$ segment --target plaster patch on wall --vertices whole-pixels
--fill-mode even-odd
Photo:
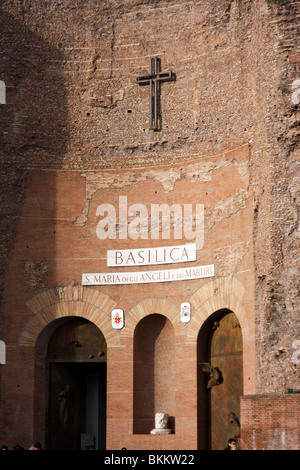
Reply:
[[[28,275],[27,282],[30,288],[34,289],[38,289],[46,287],[47,283],[47,277],[48,267],[46,262],[42,261],[27,261],[25,264],[25,271]]]
[[[98,190],[109,189],[124,189],[144,181],[151,180],[159,182],[162,186],[166,195],[173,191],[177,182],[184,178],[191,183],[203,183],[212,181],[214,176],[214,171],[227,167],[232,165],[236,167],[240,176],[244,177],[248,164],[243,161],[239,162],[230,156],[222,155],[216,162],[214,159],[208,160],[201,160],[185,165],[178,165],[173,168],[169,166],[168,168],[138,170],[134,171],[106,172],[82,172],[80,177],[85,178],[86,184],[86,199],[84,208],[82,214],[77,218],[73,220],[74,225],[79,226],[84,226],[88,219],[90,202]]]
[[[292,94],[291,99],[293,104],[296,105],[300,103],[300,79],[296,79],[292,84],[292,90],[294,90]]]
[[[292,354],[292,360],[293,364],[300,364],[300,340],[296,340],[292,343],[292,347],[297,350]]]
[[[238,174],[243,178],[247,177],[249,173],[249,162],[247,161],[241,161],[238,165]]]
[[[219,201],[215,204],[212,210],[205,210],[205,230],[210,230],[214,228],[216,224],[220,222],[222,219],[227,218],[231,216],[241,210],[245,208],[248,200],[248,193],[247,188],[241,188],[233,195]]]
[[[250,242],[242,242],[238,243],[228,246],[222,247],[214,252],[213,259],[218,265],[218,275],[223,276],[229,276],[232,272],[236,272],[238,263],[242,260],[249,251],[251,244]]]

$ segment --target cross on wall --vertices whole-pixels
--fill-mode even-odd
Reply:
[[[157,57],[150,57],[150,69],[148,74],[144,75],[140,75],[136,77],[136,83],[142,86],[149,85],[150,87],[150,122],[149,129],[154,130],[160,130],[161,126],[160,101],[160,86],[162,82],[173,81],[175,80],[175,76],[172,71],[160,72],[160,59]]]

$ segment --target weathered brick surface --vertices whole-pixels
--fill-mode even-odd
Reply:
[[[244,396],[241,400],[241,427],[242,431],[241,438],[243,449],[258,450],[299,450],[300,430],[299,412],[300,402],[300,398],[299,394],[286,395],[266,394],[251,396]]]
[[[299,52],[298,48],[299,4],[291,0],[216,1],[132,0],[25,2],[18,0],[2,0],[0,7],[0,79],[7,85],[7,103],[0,106],[0,183],[1,198],[0,337],[7,344],[7,365],[1,368],[1,396],[0,439],[10,444],[20,441],[29,446],[33,438],[43,440],[45,401],[38,411],[34,405],[36,397],[44,394],[44,381],[34,382],[34,346],[40,332],[55,319],[74,314],[94,321],[104,334],[112,357],[123,355],[123,384],[116,381],[117,372],[113,361],[108,363],[108,417],[107,442],[109,448],[182,448],[183,442],[191,448],[197,447],[196,348],[198,332],[207,318],[221,307],[236,312],[242,327],[244,346],[244,396],[242,403],[244,438],[247,448],[281,446],[284,429],[281,419],[281,438],[271,434],[271,424],[262,427],[259,444],[253,442],[253,415],[244,407],[272,403],[281,411],[283,401],[293,404],[295,417],[300,415],[297,397],[283,396],[274,402],[272,393],[282,394],[288,389],[299,389],[300,371],[292,356],[296,351],[294,341],[300,340],[298,287],[299,269],[299,229],[297,169],[299,158]],[[205,244],[198,252],[197,264],[216,264],[216,279],[150,285],[114,286],[80,290],[82,272],[106,272],[106,249],[162,245],[162,240],[118,240],[101,241],[96,237],[97,207],[104,202],[118,206],[118,195],[128,195],[128,204],[143,203],[149,208],[152,203],[205,204]],[[133,335],[139,320],[152,313],[162,313],[172,322],[175,338],[174,364],[176,434],[161,438],[132,434]],[[150,56],[161,57],[162,69],[174,71],[177,80],[163,84],[161,93],[162,129],[158,132],[149,131],[148,88],[135,84],[135,76],[148,72]],[[109,310],[113,305],[123,308],[129,321],[123,330],[116,333],[110,329]],[[191,323],[183,326],[176,315],[181,302],[190,299],[194,310]],[[114,389],[118,382],[129,400],[121,403]],[[287,448],[299,448],[298,438],[284,441]],[[184,382],[182,370],[189,370],[189,385]],[[181,391],[186,389],[191,400],[187,403]]]

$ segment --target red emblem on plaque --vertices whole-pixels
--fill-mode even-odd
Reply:
[[[124,324],[124,314],[123,310],[119,309],[115,309],[111,312],[112,318],[112,327],[115,329],[119,329],[123,328]]]

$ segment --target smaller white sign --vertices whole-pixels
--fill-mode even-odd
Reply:
[[[4,342],[5,341],[0,340],[0,364],[6,364],[6,346]]]
[[[124,326],[124,314],[123,310],[119,309],[115,309],[111,311],[112,327],[115,329],[122,329]]]
[[[130,266],[153,265],[162,264],[181,263],[195,261],[197,258],[196,244],[192,243],[183,245],[138,249],[116,250],[107,250],[107,267],[126,267]]]
[[[0,104],[6,104],[6,87],[4,81],[0,80]]]
[[[300,362],[300,340],[296,340],[292,343],[292,347],[296,349],[292,356],[292,360],[294,364],[299,364]]]
[[[190,322],[191,318],[191,306],[189,302],[185,302],[181,304],[180,319],[182,323],[186,323]]]
[[[214,277],[214,265],[207,265],[205,266],[188,267],[177,269],[171,269],[155,271],[122,272],[106,273],[88,273],[82,274],[82,285],[108,285],[148,283],[180,281],[213,277]]]

